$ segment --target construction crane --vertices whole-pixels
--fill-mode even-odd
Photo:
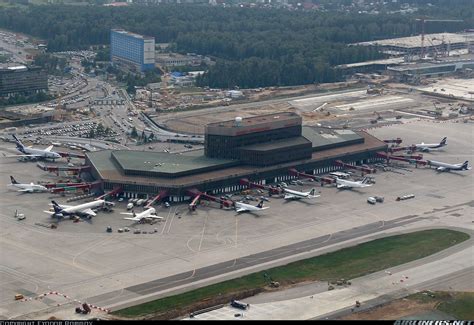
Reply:
[[[168,83],[168,77],[164,68],[157,64],[156,67],[160,70],[162,74],[161,81],[161,91],[163,98],[163,99],[167,99],[168,95],[167,85]],[[151,97],[151,94],[150,95]]]
[[[55,108],[54,116],[54,120],[57,121],[63,121],[64,117],[65,109],[65,105],[61,103],[63,96],[64,95],[60,92],[58,97],[57,98],[57,104]]]
[[[463,20],[440,19],[431,19],[419,18],[415,20],[417,21],[421,21],[422,26],[421,31],[421,52],[420,56],[423,60],[425,53],[424,43],[425,37],[425,22],[463,22]]]

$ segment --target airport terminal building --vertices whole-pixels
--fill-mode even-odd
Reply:
[[[121,187],[126,197],[152,197],[161,192],[166,192],[171,201],[181,201],[190,199],[190,191],[199,191],[211,194],[217,194],[240,190],[246,187],[239,181],[246,179],[259,184],[268,184],[294,178],[288,171],[293,168],[309,174],[319,174],[341,169],[334,164],[337,159],[352,164],[372,163],[379,160],[375,153],[387,150],[387,144],[365,132],[342,129],[332,129],[319,127],[303,126],[301,117],[292,112],[263,115],[208,124],[205,130],[205,150],[197,150],[176,154],[161,152],[141,152],[126,150],[107,150],[86,153],[86,163],[91,166],[92,175],[103,182],[103,191],[109,191]]]

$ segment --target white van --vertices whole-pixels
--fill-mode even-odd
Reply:
[[[133,209],[134,205],[133,203],[128,203],[127,206],[127,210],[129,210]]]

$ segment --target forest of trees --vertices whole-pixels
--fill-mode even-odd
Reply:
[[[338,72],[332,67],[336,65],[381,58],[376,48],[347,46],[348,43],[418,34],[419,30],[414,16],[381,14],[376,15],[335,12],[308,12],[277,9],[254,9],[183,5],[162,5],[155,7],[100,7],[55,5],[51,6],[30,6],[22,8],[0,8],[0,27],[26,33],[46,40],[50,51],[85,49],[92,45],[109,44],[110,28],[120,28],[155,37],[157,43],[175,43],[179,53],[191,52],[213,57],[218,62],[198,80],[199,84],[214,87],[255,87],[275,85],[292,85],[335,81],[339,79]],[[460,0],[458,6],[451,8],[449,14],[443,14],[441,7],[427,8],[445,18],[465,18],[467,23],[472,20],[472,7],[464,0]]]

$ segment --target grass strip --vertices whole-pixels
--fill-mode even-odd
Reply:
[[[248,290],[263,289],[269,284],[264,273],[269,275],[273,281],[277,281],[283,285],[312,280],[327,281],[334,281],[342,278],[351,279],[399,265],[431,255],[468,239],[469,235],[462,232],[445,229],[432,229],[378,239],[322,255],[262,271],[197,289],[184,293],[156,300],[116,311],[112,314],[124,317],[133,317],[179,309],[222,295],[227,295]]]

